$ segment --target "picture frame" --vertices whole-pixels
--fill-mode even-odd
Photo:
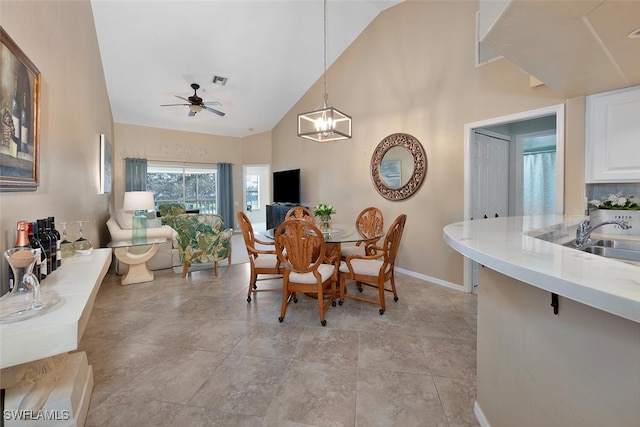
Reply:
[[[0,128],[0,191],[35,191],[39,184],[40,130],[40,73],[38,69],[1,26],[0,27],[0,85]]]
[[[104,134],[100,134],[100,194],[106,194],[112,192],[112,146]]]

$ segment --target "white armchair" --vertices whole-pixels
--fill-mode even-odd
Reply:
[[[158,252],[147,263],[147,267],[152,270],[166,269],[181,265],[178,249],[177,236],[177,232],[171,227],[167,225],[161,225],[160,218],[148,220],[147,237],[152,238],[166,238],[167,242],[158,246]],[[132,229],[131,224],[132,212],[118,210],[115,215],[111,216],[107,222],[107,225],[112,241],[132,240]],[[125,274],[129,267],[115,259],[115,270],[117,274]],[[136,249],[132,247],[132,252]]]

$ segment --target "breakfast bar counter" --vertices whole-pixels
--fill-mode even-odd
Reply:
[[[535,217],[505,217],[455,223],[444,227],[444,239],[454,249],[469,258],[491,269],[536,287],[630,320],[640,323],[640,266],[568,248],[561,244],[575,238],[575,230],[584,217],[539,216]],[[601,235],[595,232],[593,236]]]
[[[456,223],[444,227],[444,239],[452,248],[481,265],[478,269],[477,386],[475,412],[482,427],[511,426],[527,427],[546,426],[640,426],[640,266],[572,249],[561,245],[575,238],[576,225],[585,217],[546,216],[542,217],[507,217]]]

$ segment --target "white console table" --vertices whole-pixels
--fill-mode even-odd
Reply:
[[[69,353],[77,349],[86,326],[100,285],[109,268],[112,257],[112,249],[94,249],[91,256],[77,255],[64,259],[62,266],[41,283],[42,291],[58,293],[62,299],[61,303],[38,316],[13,323],[0,324],[0,388],[5,389],[5,411],[18,410],[20,404],[29,392],[20,381],[34,372],[55,368],[58,372],[54,386],[44,378],[40,381],[45,388],[53,387],[42,409],[45,417],[53,414],[54,419],[46,420],[41,425],[42,420],[17,420],[5,417],[6,427],[14,425],[80,426],[84,424],[93,386],[93,373],[84,353]],[[34,412],[33,417],[39,416]]]

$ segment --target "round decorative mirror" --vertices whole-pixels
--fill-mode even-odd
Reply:
[[[422,183],[426,174],[427,164],[426,153],[418,140],[409,134],[398,133],[387,136],[379,143],[372,156],[371,163],[371,174],[373,183],[377,191],[385,198],[389,200],[403,200],[408,198],[416,192]]]

